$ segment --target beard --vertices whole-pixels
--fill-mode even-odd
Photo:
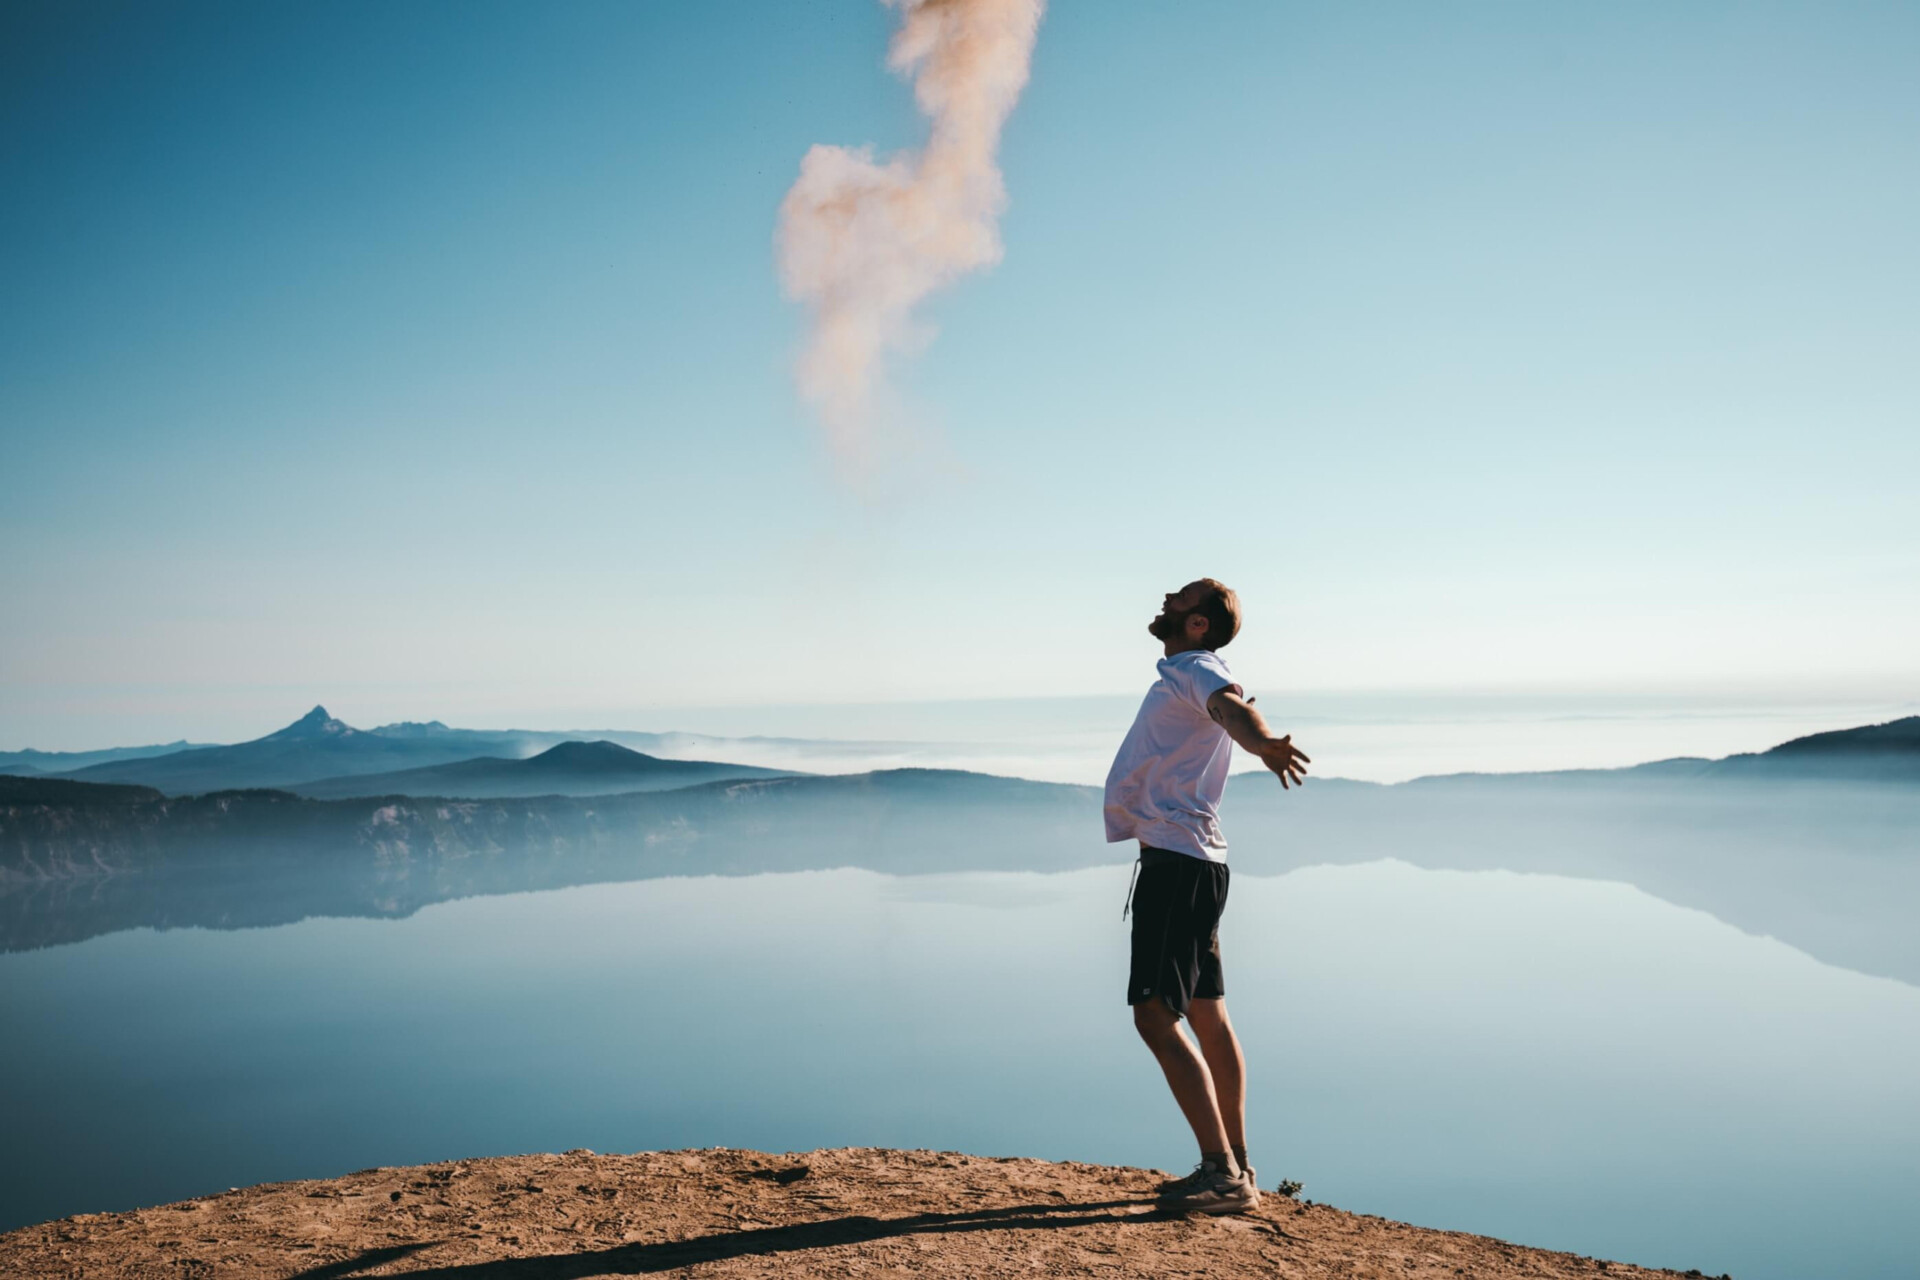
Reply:
[[[1186,613],[1176,614],[1170,611],[1164,611],[1148,625],[1149,632],[1154,638],[1164,641],[1168,640],[1179,634],[1184,628]]]

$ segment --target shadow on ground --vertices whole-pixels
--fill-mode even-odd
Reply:
[[[1108,1223],[1166,1220],[1169,1216],[1142,1199],[1123,1199],[1095,1202],[1021,1206],[952,1214],[921,1214],[895,1219],[850,1216],[806,1223],[708,1235],[686,1240],[622,1245],[607,1249],[449,1265],[405,1272],[416,1280],[568,1280],[608,1274],[649,1274],[715,1261],[849,1245],[918,1234],[1058,1229]],[[370,1250],[355,1258],[300,1272],[289,1280],[340,1280],[433,1247],[438,1241]]]

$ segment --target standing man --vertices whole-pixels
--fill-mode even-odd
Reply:
[[[1307,757],[1292,746],[1289,736],[1274,736],[1218,653],[1240,629],[1237,595],[1216,580],[1203,577],[1168,595],[1148,631],[1163,643],[1165,656],[1107,777],[1104,806],[1107,841],[1137,840],[1141,848],[1130,898],[1133,920],[1128,998],[1138,1032],[1154,1054],[1199,1144],[1201,1159],[1193,1174],[1162,1186],[1159,1198],[1170,1208],[1218,1214],[1247,1211],[1259,1202],[1244,1131],[1244,1058],[1226,1012],[1217,928],[1228,892],[1227,848],[1217,818],[1235,742],[1260,759],[1288,787],[1303,782]],[[1199,1050],[1178,1030],[1184,1015],[1191,1025]]]

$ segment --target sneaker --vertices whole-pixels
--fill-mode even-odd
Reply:
[[[1173,1210],[1211,1214],[1227,1214],[1245,1212],[1257,1206],[1259,1195],[1252,1181],[1245,1173],[1230,1177],[1210,1161],[1203,1160],[1188,1177],[1166,1184],[1158,1198],[1162,1207]]]
[[[1181,1178],[1169,1179],[1158,1184],[1155,1189],[1156,1197],[1162,1199],[1181,1198],[1195,1191],[1212,1177],[1216,1170],[1212,1161],[1202,1160],[1191,1173]]]
[[[1155,1187],[1156,1197],[1163,1198],[1184,1196],[1201,1185],[1212,1173],[1214,1167],[1211,1162],[1203,1159],[1191,1173],[1180,1178],[1164,1180]],[[1248,1182],[1257,1188],[1256,1170],[1251,1166],[1241,1166]]]

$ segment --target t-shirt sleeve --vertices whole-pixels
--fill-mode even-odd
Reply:
[[[1184,665],[1184,678],[1178,686],[1183,697],[1203,715],[1208,714],[1208,700],[1222,689],[1238,687],[1224,661],[1211,651],[1199,651],[1199,656]]]

